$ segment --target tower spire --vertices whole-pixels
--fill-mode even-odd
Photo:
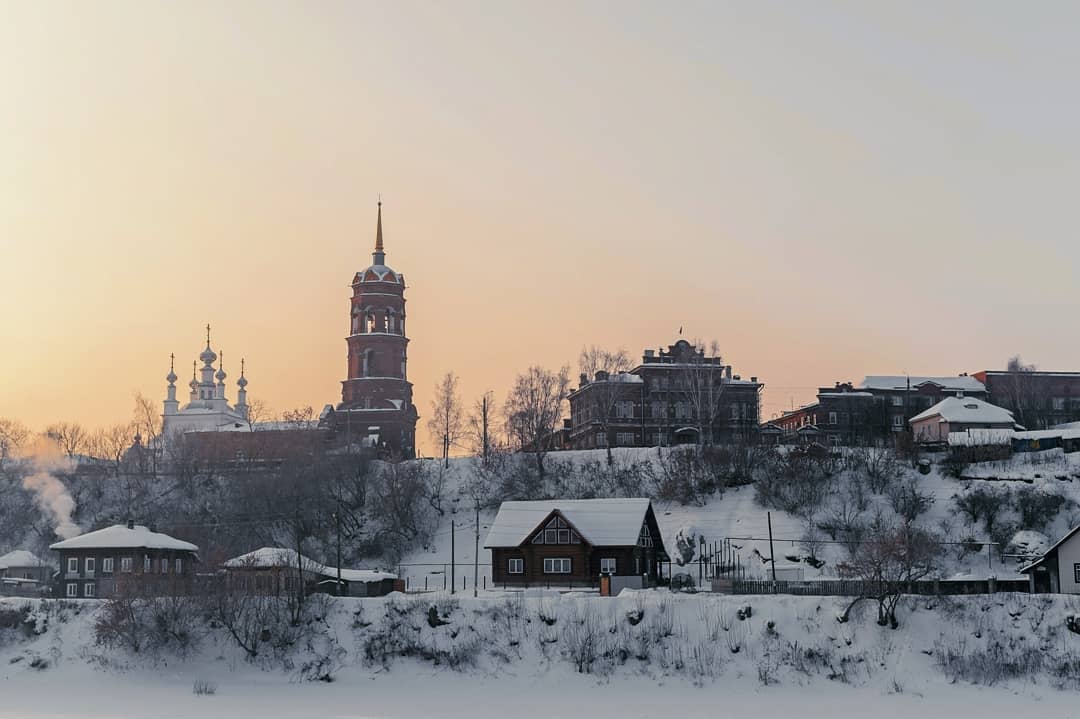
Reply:
[[[210,347],[210,337],[211,327],[209,323],[206,326],[207,343],[207,347]]]
[[[385,264],[385,258],[381,212],[381,194],[377,206],[377,228],[375,250],[373,253],[373,262],[376,266]]]

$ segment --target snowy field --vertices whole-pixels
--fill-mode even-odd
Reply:
[[[301,648],[287,666],[273,662],[253,665],[224,638],[206,639],[192,656],[140,656],[117,650],[106,652],[92,642],[96,603],[84,603],[78,613],[53,622],[38,636],[5,639],[0,651],[0,718],[27,719],[214,717],[325,717],[417,719],[431,717],[645,717],[734,715],[820,717],[901,717],[1016,716],[1077,717],[1080,676],[1063,676],[1055,663],[1080,651],[1080,636],[1065,630],[1065,617],[1080,608],[1072,599],[1002,595],[961,600],[909,600],[903,607],[898,631],[875,625],[872,611],[857,613],[848,624],[834,619],[843,600],[806,597],[724,597],[643,592],[608,599],[551,595],[524,597],[497,595],[451,602],[437,596],[448,623],[434,628],[391,610],[409,605],[407,598],[334,600],[326,630],[343,654],[330,682],[300,680],[297,668],[311,652]],[[635,635],[626,618],[643,610],[638,637],[653,631],[665,613],[672,618],[670,634],[656,640],[649,659],[597,660],[588,674],[576,672],[569,644],[575,623],[588,611],[599,618],[601,642],[614,633]],[[972,656],[994,646],[1008,647],[1010,659],[1032,649],[1054,659],[1033,676],[966,681],[941,668],[938,658],[945,650],[961,647]],[[476,654],[456,669],[413,656],[374,661],[364,657],[364,643],[387,626],[383,614],[433,648],[471,647]],[[197,680],[214,684],[214,695],[193,694]],[[753,606],[751,618],[734,619],[735,609]],[[29,666],[35,657],[49,662],[43,670]],[[730,652],[731,636],[739,636],[740,652]],[[542,613],[556,619],[552,626],[535,619]],[[707,647],[701,663],[693,657]]]

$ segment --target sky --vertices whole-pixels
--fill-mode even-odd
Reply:
[[[572,367],[586,343],[640,353],[685,338],[716,339],[735,372],[764,381],[763,417],[812,400],[816,387],[876,374],[949,374],[1003,366],[1016,353],[1043,369],[1080,370],[1080,338],[1070,322],[1080,308],[1075,282],[1080,256],[1074,194],[1080,183],[1079,123],[1080,7],[1073,3],[639,2],[61,2],[8,2],[0,5],[0,410],[36,429],[60,420],[100,427],[129,419],[136,391],[163,400],[171,352],[182,378],[202,347],[207,322],[233,382],[244,356],[250,393],[277,411],[337,402],[344,376],[351,276],[371,262],[377,197],[382,197],[388,263],[408,280],[409,371],[421,416],[429,413],[433,386],[447,370],[458,373],[466,402],[490,388],[501,398],[517,373],[534,364]],[[422,452],[436,448],[420,431]]]

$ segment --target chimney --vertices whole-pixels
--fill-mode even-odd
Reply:
[[[727,379],[730,380],[732,377],[732,369],[730,365],[728,365],[725,369]]]
[[[751,376],[750,381],[754,383],[757,383],[758,379],[756,376]]]
[[[127,527],[130,531],[134,529],[134,521],[133,519],[129,519],[127,523]]]
[[[579,385],[583,387],[589,383],[588,377],[586,373],[581,373],[579,376]]]

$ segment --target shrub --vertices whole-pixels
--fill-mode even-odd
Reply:
[[[193,694],[201,696],[211,696],[216,694],[217,688],[217,684],[206,680],[196,680],[193,684]]]
[[[1015,492],[1013,499],[1015,507],[1020,516],[1020,525],[1022,529],[1029,529],[1041,532],[1058,514],[1064,508],[1070,507],[1075,503],[1061,494],[1054,492],[1049,492],[1029,487],[1023,487]]]

